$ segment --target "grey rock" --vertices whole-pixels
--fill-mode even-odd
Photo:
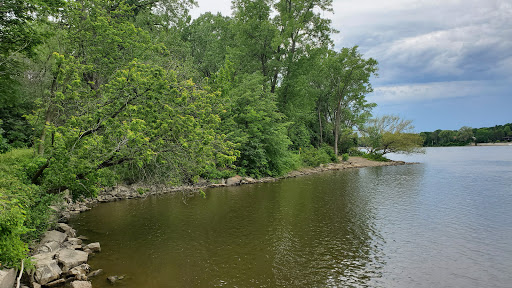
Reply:
[[[78,238],[68,238],[67,242],[71,243],[73,245],[80,245],[82,244],[82,240]]]
[[[67,272],[71,269],[79,265],[87,262],[88,257],[88,253],[87,253],[83,251],[68,249],[63,249],[59,251],[58,256],[58,262],[62,264],[63,266],[62,270],[63,272]]]
[[[110,276],[108,278],[107,276],[107,280],[112,284],[114,284],[119,280],[118,276]]]
[[[16,270],[14,269],[3,269],[5,270],[0,270],[0,288],[12,288],[14,284],[16,277]]]
[[[242,179],[242,177],[237,175],[237,176],[232,177],[226,180],[226,185],[228,186],[232,186],[239,185]]]
[[[61,286],[63,284],[65,284],[66,280],[64,279],[59,279],[54,281],[53,281],[46,284],[45,285],[46,287],[50,287]]]
[[[101,274],[103,273],[103,270],[102,269],[98,269],[98,270],[93,271],[87,275],[87,278],[91,278]]]
[[[44,285],[50,282],[59,278],[62,272],[61,268],[58,266],[57,261],[53,259],[55,253],[45,253],[43,254],[38,254],[32,257],[35,267],[35,279],[38,284]]]
[[[32,282],[31,284],[33,288],[41,288],[41,285],[40,284],[36,282]]]
[[[37,253],[45,253],[57,251],[60,247],[60,243],[55,241],[51,241],[40,245],[38,245],[40,246],[36,249]]]
[[[67,236],[66,234],[55,230],[53,230],[45,232],[45,235],[41,241],[41,244],[43,244],[54,241],[59,243],[63,243],[66,240]]]
[[[86,276],[90,269],[90,266],[87,264],[82,264],[80,265],[75,267],[70,270],[69,271],[67,274],[73,276],[77,279],[85,279],[88,277]]]
[[[69,237],[74,238],[72,237],[76,237],[76,230],[71,227],[68,225],[64,223],[58,223],[57,225],[57,229],[62,232],[66,233],[68,236]]]
[[[85,249],[89,249],[93,252],[101,252],[101,250],[100,243],[98,242],[93,242],[95,243],[91,243],[85,246],[84,249],[85,251]]]
[[[257,182],[256,180],[250,177],[245,177],[242,181],[242,183],[247,184],[252,184]]]
[[[92,286],[91,282],[87,281],[74,281],[70,283],[71,288],[92,288]]]

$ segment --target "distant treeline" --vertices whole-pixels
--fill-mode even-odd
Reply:
[[[424,138],[424,147],[449,146],[463,146],[472,143],[491,143],[508,142],[512,141],[512,122],[504,125],[497,125],[493,127],[473,128],[465,126],[457,130],[441,130],[439,129],[433,132],[421,132],[420,135]]]

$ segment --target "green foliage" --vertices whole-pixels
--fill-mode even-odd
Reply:
[[[348,161],[349,157],[349,154],[348,153],[344,153],[343,155],[342,153],[342,161]]]
[[[381,117],[370,119],[365,127],[361,130],[362,136],[362,142],[367,149],[370,155],[383,155],[387,153],[421,153],[424,151],[421,148],[424,140],[419,134],[411,133],[414,128],[411,120],[404,120],[397,116],[390,115],[386,115]]]
[[[369,160],[383,162],[389,162],[390,160],[383,155],[384,154],[373,152],[375,153],[365,153],[361,156]]]
[[[488,143],[506,141],[507,137],[512,136],[511,130],[512,128],[512,123],[502,125],[497,125],[493,127],[473,128],[465,126],[456,131],[454,130],[437,130],[433,132],[422,132],[421,134],[424,140],[424,146],[464,146],[474,142],[477,143]]]
[[[305,148],[300,150],[300,156],[303,166],[310,167],[316,167],[322,164],[337,162],[337,158],[332,147],[325,144],[319,148],[315,148],[311,146]]]
[[[287,136],[286,123],[282,114],[277,111],[275,96],[267,92],[261,77],[255,74],[240,78],[238,85],[229,93],[230,102],[223,117],[223,128],[229,139],[237,145],[240,155],[236,162],[240,173],[258,177],[269,175],[273,176],[282,175],[297,166],[289,148],[291,142]]]
[[[52,211],[48,208],[55,201],[58,196],[54,195],[48,195],[37,186],[30,183],[25,167],[30,164],[33,153],[30,149],[14,149],[7,153],[0,155],[0,263],[5,266],[12,266],[17,267],[23,259],[27,256],[28,250],[27,243],[38,238],[50,226],[49,217]]]
[[[352,147],[350,148],[349,148],[348,152],[349,156],[362,156],[366,153],[363,151],[362,151],[357,147]]]

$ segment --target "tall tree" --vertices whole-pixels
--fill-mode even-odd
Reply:
[[[328,110],[328,119],[334,122],[333,129],[335,154],[338,155],[338,141],[341,133],[344,127],[351,129],[355,126],[362,124],[371,115],[370,111],[376,104],[367,102],[365,96],[369,93],[373,91],[370,81],[371,76],[376,75],[377,69],[377,61],[371,58],[364,59],[362,54],[357,51],[357,46],[350,48],[344,48],[338,53],[333,51],[329,51],[322,63],[323,73],[325,80],[323,87],[327,92],[328,97],[325,102]]]

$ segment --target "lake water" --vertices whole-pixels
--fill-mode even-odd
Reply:
[[[428,148],[426,154],[410,156],[390,155],[391,159],[420,162],[413,165],[366,168],[331,172],[268,183],[206,190],[206,199],[178,194],[102,204],[72,219],[71,223],[80,233],[102,244],[102,252],[94,255],[89,263],[94,269],[102,268],[106,272],[93,281],[94,287],[110,287],[105,278],[111,275],[127,275],[115,286],[122,287],[512,287],[512,146],[484,147]]]

